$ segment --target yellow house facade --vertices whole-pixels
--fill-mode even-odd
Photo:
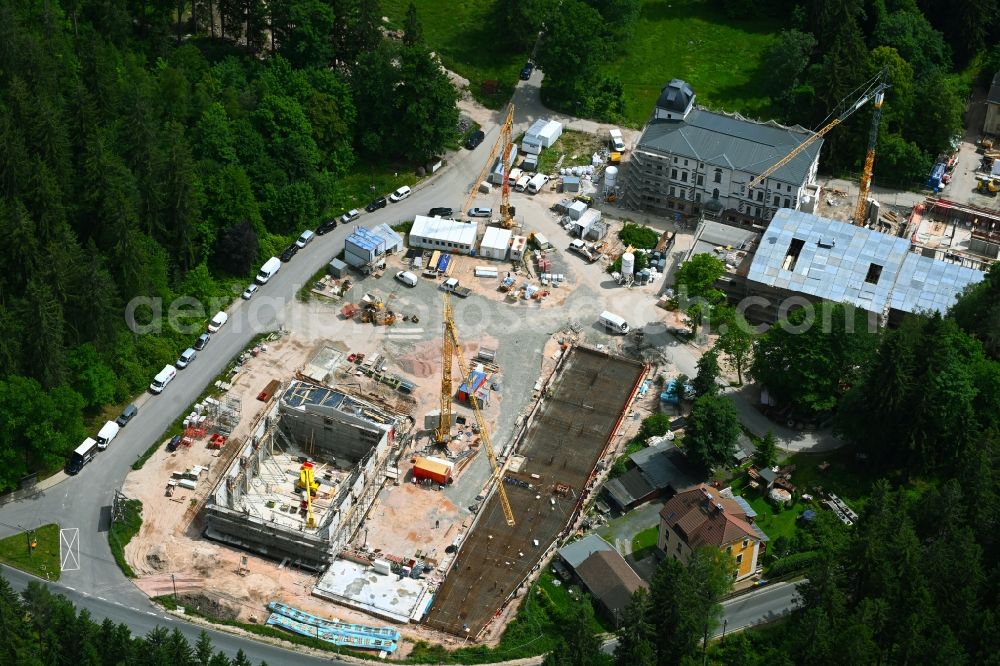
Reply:
[[[753,575],[757,571],[759,558],[769,537],[752,523],[756,515],[747,503],[727,489],[719,490],[701,484],[677,494],[666,503],[660,512],[658,545],[665,555],[686,563],[694,550],[707,546],[718,548],[733,558],[734,577],[737,581]]]

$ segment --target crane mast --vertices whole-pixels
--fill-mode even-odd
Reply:
[[[510,166],[509,153],[513,149],[512,142],[514,104],[509,104],[501,127],[499,136],[487,157],[480,173],[466,199],[463,210],[468,211],[472,206],[478,192],[479,185],[487,178],[495,158],[500,155],[503,168],[503,180],[501,188],[500,221],[503,228],[512,228],[514,210],[509,203],[509,197],[510,189],[508,179]]]
[[[747,195],[754,188],[762,184],[772,174],[793,159],[871,100],[875,99],[875,114],[872,127],[872,138],[870,138],[868,159],[866,159],[866,172],[868,184],[865,184],[865,173],[862,177],[862,189],[866,198],[870,189],[871,167],[874,161],[874,143],[877,133],[884,93],[890,86],[885,83],[886,72],[884,68],[868,85],[864,92],[838,116],[808,138],[791,151],[780,160],[757,176],[751,179],[747,185]],[[861,207],[860,202],[856,209]]]
[[[876,145],[884,97],[884,90],[880,90],[875,94],[874,106],[867,153],[864,166],[859,184],[859,193],[853,217],[854,224],[863,227],[867,213],[867,200],[870,192]]]
[[[493,473],[491,478],[496,481],[498,494],[507,524],[512,527],[516,524],[513,512],[503,484],[502,471],[495,453],[486,423],[478,404],[478,399],[470,393],[470,402],[473,408],[481,439]],[[454,319],[449,294],[444,293],[444,302],[445,350],[444,362],[450,373],[451,357],[447,355],[449,346],[457,361],[467,386],[472,387],[472,377],[468,366],[462,354],[460,341]]]
[[[452,356],[455,354],[453,340],[449,333],[448,322],[453,321],[451,301],[446,295],[444,306],[443,351],[442,356],[443,361],[442,372],[439,421],[435,434],[435,441],[439,444],[445,444],[449,441],[452,422],[452,398],[453,394],[452,377]]]

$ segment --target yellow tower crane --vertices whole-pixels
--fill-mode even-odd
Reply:
[[[442,357],[443,362],[440,401],[440,416],[438,426],[435,432],[435,442],[444,445],[450,440],[450,435],[453,418],[452,399],[453,394],[452,375],[452,358],[455,353],[453,339],[449,333],[448,322],[453,320],[451,303],[446,292],[444,304],[443,350]]]
[[[450,378],[451,354],[454,354],[466,383],[470,388],[470,400],[478,426],[480,438],[486,451],[493,474],[491,478],[497,483],[497,491],[505,518],[508,526],[515,526],[515,519],[510,502],[505,490],[502,475],[502,470],[496,456],[485,420],[480,409],[477,398],[471,393],[472,381],[472,376],[461,350],[461,345],[454,319],[449,294],[444,293],[444,316],[445,340],[443,361],[448,374],[448,396],[449,408],[451,399]],[[444,380],[442,386],[442,404],[444,401]]]
[[[867,210],[866,205],[871,183],[872,168],[874,163],[875,145],[885,92],[890,86],[884,81],[887,73],[885,68],[865,85],[865,89],[857,99],[849,105],[835,118],[800,144],[780,160],[757,176],[751,179],[747,185],[747,195],[749,196],[752,189],[764,183],[768,177],[789,162],[871,100],[875,100],[875,108],[864,170],[862,174],[858,202],[855,208],[853,221],[857,224],[863,224],[863,217]]]
[[[500,128],[500,135],[491,150],[479,175],[465,201],[463,211],[469,211],[477,195],[479,186],[488,177],[495,158],[499,155],[502,161],[503,169],[503,180],[501,185],[500,222],[505,229],[513,227],[514,208],[510,206],[509,199],[510,187],[508,181],[510,166],[510,153],[513,149],[512,140],[514,106],[511,102],[507,108],[505,119]]]

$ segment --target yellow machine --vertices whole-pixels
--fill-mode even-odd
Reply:
[[[307,461],[302,464],[300,471],[300,476],[296,485],[298,489],[302,491],[305,496],[304,502],[307,512],[307,519],[306,523],[309,528],[316,528],[316,523],[312,508],[312,496],[319,490],[319,485],[315,480],[313,463]]]
[[[875,146],[885,92],[890,86],[884,81],[888,71],[884,69],[869,81],[863,93],[838,116],[808,138],[776,163],[748,182],[747,187],[748,197],[752,189],[761,185],[772,174],[797,156],[864,105],[873,99],[875,108],[873,115],[868,148],[864,169],[861,177],[859,193],[853,220],[856,225],[863,225],[867,207],[867,200],[871,185],[871,179],[875,153]]]
[[[468,385],[472,386],[472,376],[461,350],[461,345],[454,319],[449,294],[444,293],[444,368],[442,380],[442,417],[446,400],[450,413],[451,405],[451,358],[453,354]],[[512,527],[516,524],[512,509],[504,487],[501,468],[496,456],[485,420],[482,414],[477,401],[473,395],[469,401],[472,406],[479,429],[479,435],[488,457],[497,487],[497,491],[507,524]]]
[[[482,170],[475,182],[464,204],[463,212],[469,211],[477,195],[480,184],[485,181],[489,174],[495,158],[500,155],[502,159],[503,169],[503,181],[500,188],[501,192],[500,205],[500,222],[502,227],[507,228],[513,227],[514,210],[509,203],[510,188],[508,180],[510,165],[509,154],[513,149],[512,140],[514,105],[510,104],[505,115],[505,119],[500,128],[500,135],[489,153]]]
[[[990,178],[979,179],[977,183],[977,191],[980,193],[992,196],[996,195],[1000,189],[1000,184],[998,184],[997,179]]]

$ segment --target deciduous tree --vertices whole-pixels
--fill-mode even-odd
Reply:
[[[695,464],[707,470],[729,463],[734,453],[741,431],[739,415],[731,401],[721,396],[711,395],[697,398],[694,402],[690,413],[687,418],[687,425],[683,441],[683,446],[688,458]]]

